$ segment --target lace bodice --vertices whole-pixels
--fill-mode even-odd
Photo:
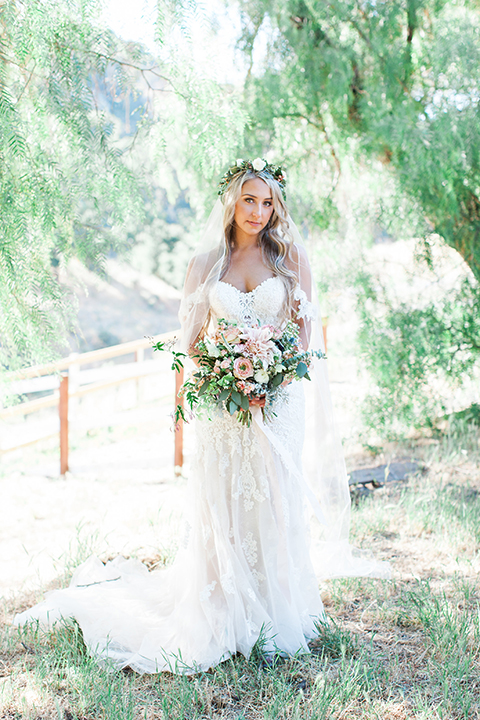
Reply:
[[[210,289],[209,302],[214,320],[222,318],[228,321],[249,325],[260,323],[278,326],[283,318],[283,305],[286,291],[284,283],[278,275],[265,280],[250,292],[242,292],[229,283],[220,280]],[[298,285],[294,293],[294,298],[298,303],[296,317],[313,320],[316,314],[313,304],[308,301],[306,294]]]
[[[282,308],[285,297],[285,286],[280,277],[271,277],[260,283],[252,292],[242,292],[232,285],[222,281],[217,282],[210,291],[210,305],[214,319],[222,318],[226,320],[248,325],[257,324],[255,323],[278,325],[282,315]]]

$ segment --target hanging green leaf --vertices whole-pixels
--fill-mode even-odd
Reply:
[[[306,375],[308,371],[308,367],[307,366],[304,362],[300,362],[297,367],[296,369],[296,373],[298,377],[302,378]]]

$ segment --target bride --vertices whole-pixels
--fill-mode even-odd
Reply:
[[[196,421],[197,442],[194,472],[188,484],[192,510],[184,542],[170,567],[149,572],[140,562],[119,557],[105,565],[93,556],[77,569],[68,588],[49,593],[43,602],[14,618],[17,626],[36,620],[47,627],[72,616],[79,624],[90,652],[98,661],[149,673],[167,670],[184,674],[206,670],[239,652],[247,657],[260,637],[265,654],[308,652],[308,641],[316,635],[316,622],[325,620],[317,579],[349,575],[388,576],[388,566],[364,556],[348,544],[349,494],[341,447],[334,428],[325,359],[316,361],[310,381],[290,382],[273,409],[274,415],[264,422],[261,409],[266,399],[251,400],[252,424],[248,428],[224,410],[214,410]],[[207,223],[201,248],[189,264],[181,308],[183,350],[189,352],[198,338],[221,319],[247,325],[268,324],[279,327],[291,318],[298,324],[304,349],[322,349],[322,336],[317,321],[314,287],[306,252],[285,204],[285,178],[282,169],[257,158],[254,162],[238,160],[221,179],[219,190],[220,197]],[[313,513],[310,538],[307,505]]]

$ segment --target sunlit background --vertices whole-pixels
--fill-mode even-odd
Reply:
[[[480,121],[480,11],[472,3],[424,1],[409,15],[401,3],[206,0],[202,2],[32,1],[20,13],[14,0],[1,5],[9,58],[1,140],[2,235],[0,275],[0,346],[2,405],[0,412],[0,467],[3,500],[0,506],[0,584],[5,592],[53,579],[62,553],[89,553],[96,541],[100,550],[149,555],[170,543],[182,512],[182,491],[192,460],[192,437],[187,427],[182,468],[174,476],[174,381],[167,354],[153,353],[146,337],[175,332],[184,273],[216,196],[217,181],[236,157],[261,157],[286,167],[288,204],[308,249],[317,283],[327,340],[332,392],[349,471],[447,442],[455,444],[459,462],[478,452],[480,325]],[[69,471],[61,472],[59,449],[59,370],[69,375]]]

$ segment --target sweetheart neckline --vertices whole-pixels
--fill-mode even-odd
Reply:
[[[250,291],[242,291],[232,284],[228,282],[220,280],[218,282],[224,285],[226,285],[232,288],[242,295],[249,295],[255,293],[257,289],[269,281],[273,280],[278,279],[279,276],[272,276],[267,278]]]

